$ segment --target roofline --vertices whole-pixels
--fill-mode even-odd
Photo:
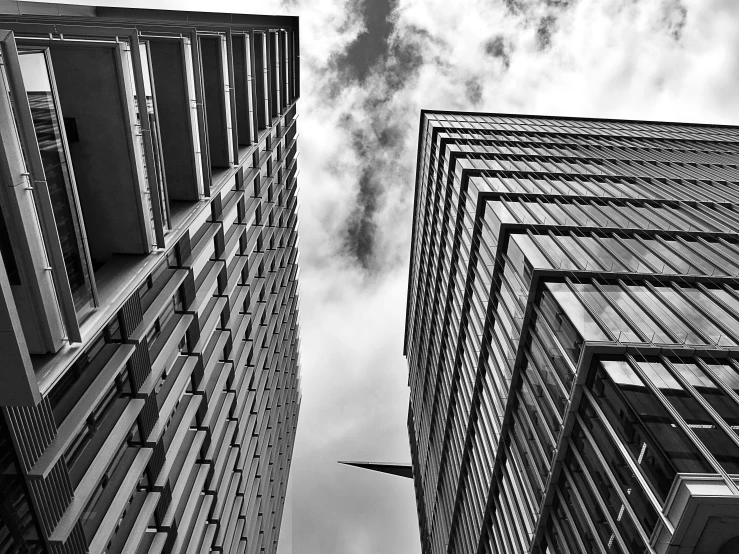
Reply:
[[[422,138],[424,117],[426,113],[431,113],[426,110],[422,109],[419,115],[419,123],[418,144],[415,177],[413,210],[410,251],[409,260],[408,281],[406,307],[406,314],[404,336],[403,355],[407,357],[409,319],[410,315],[409,310],[410,310],[411,292],[412,277],[411,273],[413,256],[415,248],[416,213],[416,205],[418,197],[419,185],[419,171],[421,159],[421,152],[422,148],[421,139]]]
[[[714,124],[710,123],[699,123],[652,120],[628,119],[587,117],[550,115],[518,113],[492,112],[467,111],[459,110],[446,110],[422,109],[420,114],[425,115],[425,114],[468,115],[495,116],[529,118],[537,118],[551,120],[592,121],[609,122],[632,123],[657,124],[663,124],[693,127],[737,129],[739,125]]]
[[[124,22],[130,24],[172,24],[182,26],[236,26],[265,28],[276,27],[299,29],[299,17],[290,15],[271,15],[240,13],[183,11],[179,10],[98,6],[86,6],[70,3],[41,3],[10,0],[0,0],[0,18],[16,18],[20,21],[61,21],[76,22],[80,21],[91,22]]]
[[[124,19],[128,20],[135,19],[144,22],[151,22],[194,23],[220,25],[268,26],[273,25],[280,26],[299,27],[299,17],[287,15],[259,15],[244,13],[212,12],[201,12],[159,9],[137,8],[105,7],[97,6],[96,11],[98,17],[109,19]]]

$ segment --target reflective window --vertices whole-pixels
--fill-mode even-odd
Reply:
[[[588,387],[596,398],[609,423],[613,427],[623,444],[627,446],[636,462],[660,499],[665,501],[676,473],[712,473],[712,468],[667,410],[625,361],[601,361],[588,378]]]
[[[722,466],[727,473],[739,473],[739,447],[715,421],[701,404],[670,372],[663,364],[654,362],[639,362],[640,367],[652,383],[657,387],[667,400],[678,412],[687,425]],[[711,384],[695,367],[688,364],[674,364],[674,368],[689,384],[701,386],[705,391],[705,384]],[[717,389],[707,389],[713,393],[708,396],[715,402],[717,407],[726,406],[721,401],[726,399]]]
[[[606,341],[610,338],[604,333],[585,307],[572,290],[565,283],[555,282],[547,282],[541,296],[540,304],[541,310],[547,322],[557,336],[573,362],[576,364],[583,340]]]
[[[672,287],[660,286],[655,288],[656,292],[662,296],[676,312],[681,314],[684,319],[692,324],[706,338],[709,343],[731,346],[736,344],[732,338],[726,336],[726,332],[715,324],[709,317],[690,302],[682,295],[687,295],[699,304],[709,304],[708,308],[716,318],[719,311],[715,305],[711,305],[705,297],[698,290],[685,287],[676,290]]]
[[[647,535],[651,533],[658,521],[657,508],[653,505],[639,480],[627,462],[623,457],[614,440],[608,432],[604,423],[600,418],[599,414],[593,407],[587,397],[583,397],[579,410],[583,421],[592,440],[603,459],[608,462],[610,470],[613,474],[623,494],[627,499]],[[578,426],[581,438],[575,438],[581,442],[585,441],[585,431]],[[588,448],[584,446],[579,450],[585,454]]]
[[[600,504],[596,499],[588,482],[590,475],[586,475],[587,469],[582,466],[571,449],[567,454],[565,459],[566,473],[567,479],[562,478],[561,483],[566,498],[570,500],[571,506],[581,519],[589,517],[590,523],[600,539],[601,543],[607,552],[622,552],[618,542],[615,538],[614,530],[607,519]],[[629,516],[625,513],[620,514],[622,521]],[[588,524],[583,522],[582,527]]]
[[[68,277],[78,315],[84,315],[94,307],[90,277],[91,269],[87,265],[82,236],[82,222],[78,212],[76,194],[66,149],[62,137],[63,128],[53,94],[46,55],[43,51],[24,52],[19,51],[19,60],[43,165],[63,254]]]
[[[594,285],[586,283],[582,284],[574,283],[573,287],[587,304],[593,312],[607,328],[615,339],[621,342],[640,342],[640,337],[621,316],[613,306],[609,303],[607,299]]]

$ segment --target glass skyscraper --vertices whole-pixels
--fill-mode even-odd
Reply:
[[[296,102],[300,94],[298,18],[109,8],[2,1],[0,19],[0,408],[0,554],[21,553],[197,553],[272,554],[276,551],[300,402],[299,368]]]
[[[739,549],[739,128],[691,124],[425,111],[421,115],[405,342],[411,392],[408,421],[414,480],[424,553],[488,554],[697,553],[729,554]]]

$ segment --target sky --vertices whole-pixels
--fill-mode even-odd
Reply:
[[[406,424],[408,395],[406,363],[402,353],[416,154],[420,108],[739,124],[739,2],[732,0],[240,0],[126,0],[87,2],[75,3],[229,12],[300,15],[301,61],[301,98],[298,102],[301,362],[302,401],[279,554],[409,554],[420,552],[413,486],[410,480],[338,465],[336,460],[410,461]]]

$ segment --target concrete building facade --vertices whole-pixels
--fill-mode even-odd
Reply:
[[[300,403],[299,369],[296,103],[300,93],[298,18],[106,8],[5,1],[0,4],[0,256],[0,359],[0,553],[200,552],[275,553]]]

